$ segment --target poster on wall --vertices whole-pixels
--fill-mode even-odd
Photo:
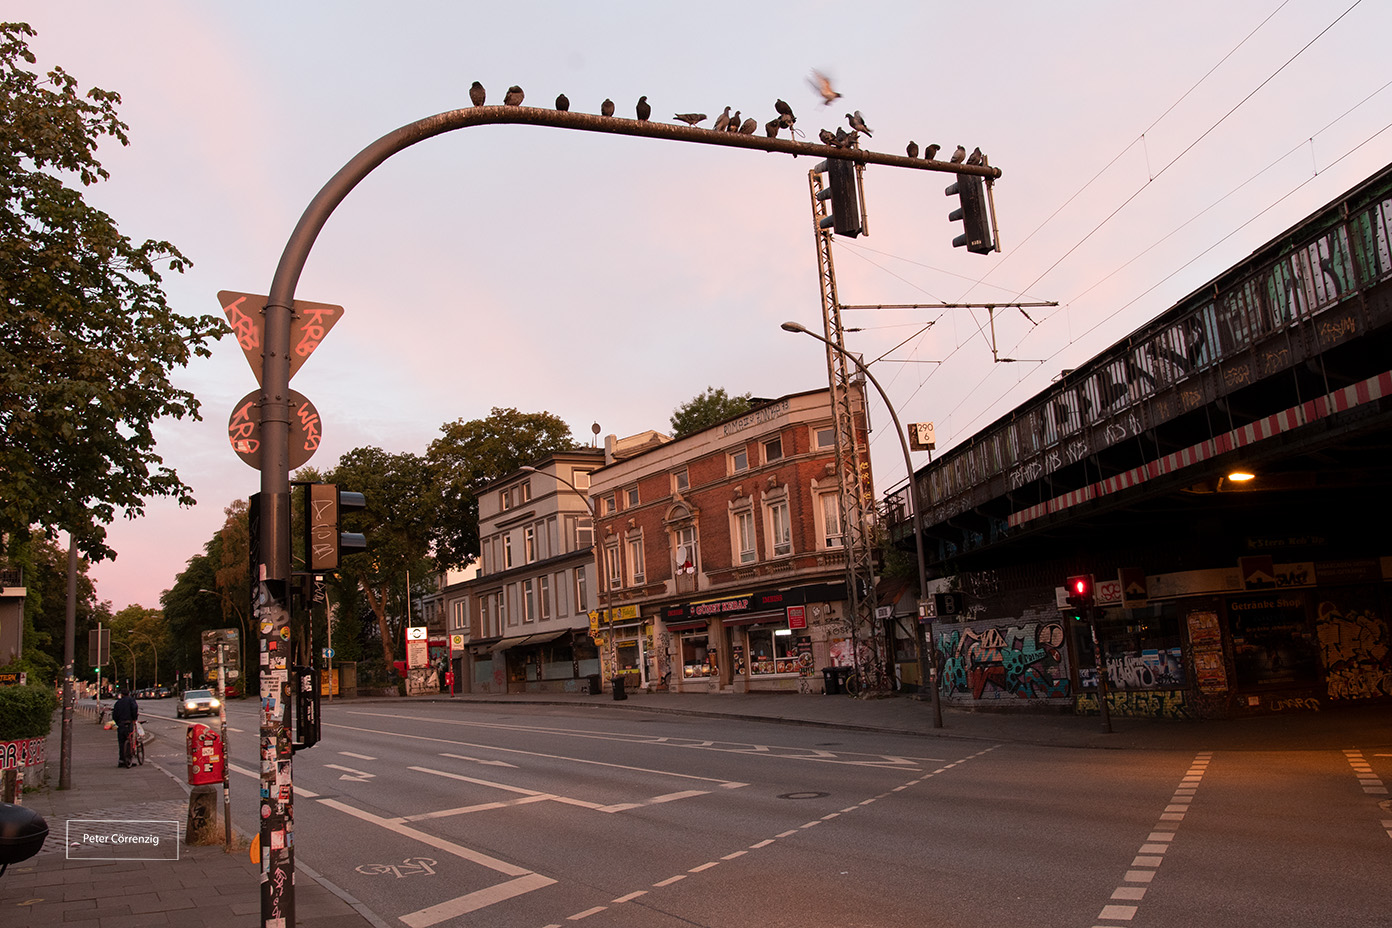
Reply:
[[[1246,599],[1229,599],[1227,606],[1232,637],[1236,682],[1239,687],[1249,686],[1307,684],[1318,679],[1318,645],[1308,620],[1304,595],[1287,593]]]

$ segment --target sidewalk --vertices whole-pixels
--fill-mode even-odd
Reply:
[[[246,840],[233,836],[235,851],[226,852],[223,845],[187,847],[182,841],[187,805],[185,746],[159,738],[147,743],[145,765],[128,769],[118,768],[116,736],[97,725],[93,715],[78,711],[73,722],[71,790],[58,790],[61,726],[57,721],[49,737],[48,787],[24,795],[24,805],[45,817],[50,833],[38,855],[11,866],[0,879],[0,924],[22,928],[202,928],[260,925],[259,866],[250,860]],[[112,860],[68,859],[66,851],[67,823],[76,820],[175,822],[179,835],[178,859]],[[296,925],[305,928],[381,928],[322,884],[296,862]]]

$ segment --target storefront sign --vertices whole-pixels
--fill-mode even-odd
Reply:
[[[6,770],[37,765],[45,762],[46,756],[46,737],[40,737],[0,743],[0,770]]]
[[[787,615],[787,620],[789,629],[804,629],[807,627],[805,606],[798,605],[796,606],[788,606],[786,611]]]
[[[27,681],[27,672],[17,671],[8,671],[4,672],[0,672],[0,686],[21,685],[25,685]]]

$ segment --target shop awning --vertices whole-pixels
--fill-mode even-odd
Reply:
[[[489,650],[494,653],[500,652],[526,641],[531,636],[527,635],[506,638],[500,639],[497,643],[493,644]]]
[[[722,624],[726,627],[730,627],[757,624],[786,624],[786,614],[782,612],[767,612],[758,614],[736,616],[722,619]]]
[[[709,623],[703,619],[698,621],[688,621],[667,623],[666,627],[667,631],[677,633],[708,629]]]
[[[540,644],[552,641],[570,632],[570,629],[563,629],[548,632],[504,638],[495,643],[490,649],[494,653],[523,644]]]
[[[529,636],[526,644],[540,644],[552,641],[570,632],[570,628],[558,630]]]

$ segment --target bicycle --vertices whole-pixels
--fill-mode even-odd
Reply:
[[[144,746],[140,736],[140,730],[137,724],[133,723],[126,739],[126,755],[129,766],[143,765],[145,757]]]
[[[898,683],[873,664],[862,665],[859,670],[848,673],[842,683],[843,692],[852,698],[858,698],[862,692],[877,692],[883,689],[898,691]]]

